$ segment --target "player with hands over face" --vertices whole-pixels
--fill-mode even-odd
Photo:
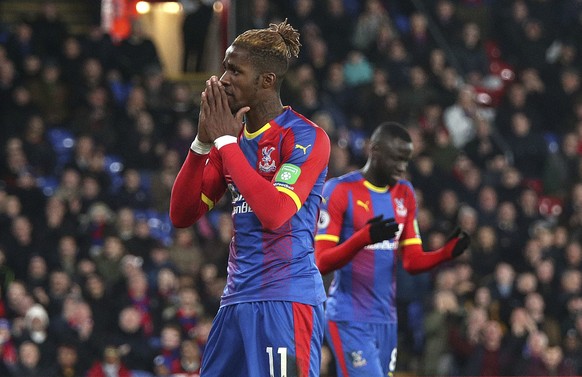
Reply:
[[[326,306],[326,338],[335,356],[338,376],[382,376],[393,375],[396,363],[397,341],[396,282],[396,263],[401,257],[404,268],[412,274],[426,271],[439,264],[460,255],[469,245],[469,236],[459,228],[453,231],[442,248],[427,253],[423,249],[416,218],[417,208],[413,186],[403,178],[414,149],[411,138],[405,127],[393,122],[385,122],[376,128],[371,137],[367,162],[361,169],[327,181],[324,187],[324,198],[316,236],[316,263],[323,275],[335,270],[334,277],[329,290]]]
[[[299,113],[281,103],[280,88],[291,58],[298,56],[300,45],[298,32],[284,21],[268,28],[249,30],[238,36],[227,50],[223,62],[224,72],[220,78],[213,76],[207,82],[202,96],[197,136],[175,180],[170,201],[170,217],[175,227],[189,227],[214,206],[228,190],[232,198],[232,214],[234,233],[230,246],[227,281],[203,356],[201,376],[306,376],[319,376],[321,349],[324,335],[323,304],[326,298],[323,282],[314,258],[314,236],[330,152],[329,138],[323,130]]]

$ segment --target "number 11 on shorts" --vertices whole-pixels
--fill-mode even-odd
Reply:
[[[280,377],[287,377],[286,373],[287,369],[287,347],[278,347],[277,352],[280,356]],[[269,357],[270,377],[276,377],[274,373],[274,364],[273,351],[273,347],[266,347],[266,351]]]

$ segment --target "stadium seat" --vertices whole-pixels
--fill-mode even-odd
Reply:
[[[123,160],[119,156],[111,154],[105,155],[105,164],[106,170],[111,180],[112,186],[110,190],[113,192],[117,192],[117,191],[121,186],[123,182],[122,171],[123,173],[124,165]]]
[[[156,211],[151,210],[149,213],[148,224],[150,228],[152,236],[167,246],[171,245],[173,233],[173,227],[170,219],[168,214],[161,214]]]
[[[545,139],[549,154],[550,153],[556,153],[559,151],[560,147],[560,136],[555,133],[550,132],[546,132],[545,134],[544,132],[544,139]]]
[[[55,176],[41,176],[36,179],[37,186],[41,189],[44,195],[48,197],[52,196],[54,193],[59,184],[59,179]]]
[[[52,146],[57,156],[57,169],[59,170],[63,168],[71,159],[73,154],[73,149],[75,145],[75,138],[73,134],[69,131],[63,128],[51,128],[47,130],[47,135],[48,139]]]

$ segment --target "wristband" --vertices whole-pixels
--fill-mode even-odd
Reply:
[[[194,152],[201,155],[208,154],[210,151],[212,147],[212,143],[204,143],[200,141],[199,140],[197,135],[195,139],[192,143],[190,149]]]
[[[237,139],[235,136],[229,135],[223,135],[214,140],[214,144],[218,150],[224,146],[228,144],[237,143]]]

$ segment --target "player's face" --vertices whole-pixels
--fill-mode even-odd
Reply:
[[[391,186],[395,185],[398,180],[403,179],[413,152],[413,146],[411,142],[407,142],[401,139],[395,138],[386,140],[378,146],[376,164],[376,169],[375,169],[377,177],[381,183]]]
[[[246,49],[234,46],[231,46],[227,49],[223,63],[224,72],[220,79],[226,91],[230,108],[233,113],[245,106],[252,106],[253,102],[256,98],[258,89],[259,76],[252,66],[249,53]]]

